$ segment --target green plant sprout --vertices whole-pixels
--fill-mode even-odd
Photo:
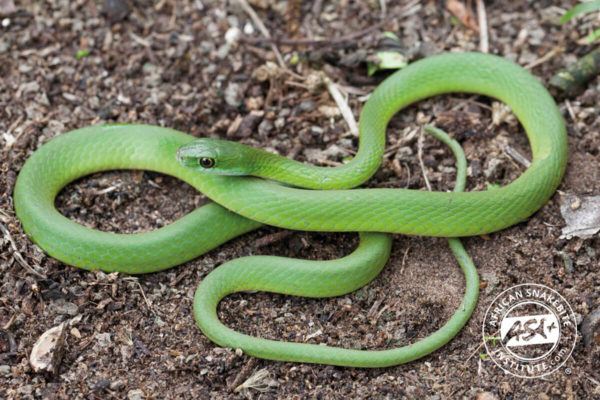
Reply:
[[[562,24],[570,20],[579,15],[595,12],[600,10],[600,0],[592,0],[592,1],[581,3],[570,9],[561,17],[560,22]],[[591,43],[600,37],[600,28],[589,34],[585,39],[587,43]]]

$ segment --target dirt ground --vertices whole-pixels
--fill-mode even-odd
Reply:
[[[366,95],[389,73],[367,76],[366,60],[390,41],[382,40],[382,31],[394,32],[401,41],[394,43],[411,61],[444,51],[478,51],[480,34],[457,23],[441,1],[341,1],[257,0],[249,2],[274,37],[326,41],[277,45],[290,72],[264,66],[278,61],[269,43],[239,40],[240,33],[254,39],[263,36],[237,1],[189,0],[134,1],[52,0],[47,2],[15,1],[16,9],[0,19],[0,221],[6,229],[0,239],[0,398],[139,399],[279,399],[600,399],[600,351],[595,343],[585,348],[581,336],[569,362],[557,372],[541,379],[525,380],[504,374],[483,352],[481,330],[485,309],[502,290],[527,281],[549,286],[565,296],[580,321],[599,305],[600,238],[562,240],[559,193],[529,220],[498,233],[463,240],[481,275],[481,296],[471,319],[455,340],[427,357],[398,367],[373,370],[265,361],[214,345],[196,327],[192,314],[192,294],[202,278],[225,261],[251,254],[273,254],[312,259],[335,259],[353,250],[358,235],[291,232],[265,227],[240,237],[195,260],[168,271],[136,277],[84,271],[49,258],[26,237],[13,211],[12,190],[23,163],[39,146],[63,132],[93,124],[120,122],[155,124],[203,136],[232,139],[304,161],[335,166],[358,146],[326,89],[312,86],[309,77],[321,70],[348,92],[348,103],[357,118]],[[230,295],[220,306],[220,318],[236,330],[268,338],[367,349],[394,348],[417,340],[439,329],[459,305],[465,281],[444,239],[398,236],[394,240],[392,256],[382,274],[364,288],[343,297],[317,300],[261,293]],[[389,125],[387,154],[380,170],[365,186],[425,189],[415,133],[427,117],[459,139],[469,160],[468,190],[484,190],[487,184],[507,184],[525,169],[502,150],[507,145],[529,158],[530,151],[521,126],[508,120],[493,126],[490,98],[454,94],[430,99],[400,112]],[[100,173],[67,186],[55,202],[63,214],[90,227],[111,232],[139,232],[164,226],[208,201],[188,185],[161,174],[137,171]],[[578,42],[596,22],[593,16],[561,26],[556,21],[574,2],[564,1],[498,1],[486,3],[490,50],[530,69],[545,84],[556,71],[594,48]],[[569,128],[569,164],[559,191],[580,196],[600,194],[600,120],[598,116],[599,78],[570,96],[553,92]],[[63,359],[56,374],[34,373],[27,360],[36,340],[44,331],[76,316],[78,321],[68,329]],[[450,190],[456,175],[451,152],[430,138],[423,145],[424,168],[434,190]],[[18,258],[28,265],[38,266],[45,278],[27,271]],[[234,390],[258,374],[259,380],[242,390]]]

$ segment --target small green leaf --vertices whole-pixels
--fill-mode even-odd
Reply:
[[[291,58],[290,59],[290,65],[295,66],[299,64],[301,60],[300,61],[300,57],[297,52],[294,52]]]
[[[85,57],[90,54],[90,50],[79,50],[76,55],[76,59],[79,60]]]
[[[595,41],[596,39],[600,38],[600,29],[597,29],[597,30],[591,33],[586,37],[586,41],[589,43],[591,43]]]
[[[479,355],[482,360],[485,360],[486,359],[488,355],[484,353],[480,353]]]
[[[381,51],[376,53],[376,57],[379,59],[379,63],[371,62],[368,63],[368,75],[370,76],[379,70],[384,69],[401,69],[407,66],[408,64],[405,57],[402,53],[395,51]]]
[[[391,32],[387,31],[385,32],[383,32],[382,36],[387,38],[392,39],[396,41],[400,41],[399,37],[395,34]]]
[[[566,22],[570,20],[576,16],[582,14],[584,14],[600,10],[600,0],[592,0],[592,1],[581,3],[577,5],[569,10],[561,17],[560,22],[561,24]]]

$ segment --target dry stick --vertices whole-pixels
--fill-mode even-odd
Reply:
[[[387,12],[387,7],[386,0],[379,0],[379,3],[381,11],[381,18],[385,19]]]
[[[426,173],[424,164],[422,156],[423,148],[424,137],[423,133],[424,131],[422,127],[421,126],[420,134],[418,142],[418,158],[419,162],[425,182],[428,189],[428,191],[432,191],[432,189]]]
[[[506,154],[520,164],[526,168],[530,168],[528,167],[531,166],[531,162],[524,156],[515,149],[509,146],[505,146],[503,149]]]
[[[533,61],[524,67],[524,68],[528,70],[533,68],[548,61],[553,58],[561,54],[564,50],[564,49],[557,47],[555,47],[547,53],[545,55],[538,59]]]
[[[290,236],[294,232],[290,230],[283,230],[270,234],[269,234],[260,238],[255,241],[255,248],[257,249],[273,243],[277,242]]]
[[[270,34],[268,30],[260,18],[253,9],[247,2],[246,0],[238,0],[239,4],[250,17],[254,23],[265,37],[270,38]],[[276,56],[278,62],[282,68],[286,68],[285,63],[282,56],[277,47],[274,43],[271,43],[271,47]]]
[[[331,95],[338,106],[343,117],[348,125],[350,132],[352,136],[358,137],[359,133],[358,125],[350,108],[346,100],[340,91],[337,85],[333,82],[323,73],[323,80],[327,87]]]
[[[482,0],[476,0],[479,29],[480,39],[480,51],[483,53],[488,53],[489,51],[488,28],[487,23],[487,19],[484,1]]]
[[[227,386],[227,390],[231,392],[235,390],[235,388],[239,387],[242,382],[248,378],[251,372],[257,364],[258,359],[254,357],[250,357],[248,361],[243,367],[231,383]]]
[[[574,124],[573,124],[575,131],[578,135],[580,135],[580,131],[578,123],[578,120],[570,102],[568,99],[565,99],[565,103],[568,111],[568,113]]]

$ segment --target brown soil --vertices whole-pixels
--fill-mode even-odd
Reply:
[[[599,306],[600,239],[559,239],[562,222],[558,193],[528,221],[487,237],[472,237],[463,241],[479,270],[483,288],[472,319],[454,340],[428,357],[398,367],[372,370],[265,361],[213,345],[197,328],[191,313],[193,291],[206,274],[228,260],[251,254],[273,254],[312,259],[331,259],[349,253],[357,242],[357,235],[296,232],[280,235],[278,229],[266,227],[242,236],[189,263],[164,272],[136,277],[79,270],[49,258],[26,237],[12,207],[12,192],[16,176],[29,155],[43,143],[69,130],[97,123],[120,122],[156,124],[203,136],[232,139],[302,160],[330,164],[342,161],[344,148],[356,149],[357,141],[346,136],[347,126],[341,116],[325,114],[336,106],[322,87],[312,92],[296,75],[279,75],[261,82],[257,69],[276,58],[269,45],[241,43],[226,46],[225,33],[232,27],[244,28],[251,20],[236,2],[205,1],[133,1],[124,12],[120,1],[56,1],[48,2],[18,1],[16,12],[0,19],[0,133],[0,219],[17,247],[13,249],[6,234],[0,241],[0,399],[63,398],[71,399],[146,398],[228,398],[493,399],[600,399],[599,347],[585,348],[580,337],[571,359],[560,371],[542,379],[524,380],[504,374],[483,352],[481,330],[485,309],[502,290],[519,283],[532,282],[549,286],[565,296],[580,320]],[[360,349],[384,349],[410,343],[435,331],[456,310],[464,289],[464,279],[444,239],[396,236],[391,259],[381,275],[367,286],[347,296],[329,299],[309,299],[260,293],[231,295],[220,306],[220,317],[232,328],[262,337],[298,342],[320,330],[310,341]],[[490,99],[457,95],[430,99],[399,113],[388,128],[390,154],[366,187],[426,187],[417,157],[417,140],[393,147],[428,116],[462,142],[470,164],[468,190],[485,190],[487,183],[507,184],[524,170],[501,150],[507,144],[529,158],[529,147],[520,125],[491,126]],[[442,1],[388,2],[386,14],[391,17],[382,27],[347,41],[318,47],[278,45],[286,60],[295,55],[302,61],[290,70],[301,76],[324,70],[332,80],[368,94],[387,73],[367,78],[365,58],[381,45],[382,31],[397,33],[410,60],[444,51],[478,50],[478,34],[455,23]],[[94,228],[116,232],[138,232],[162,227],[208,201],[179,180],[153,173],[132,171],[98,174],[69,185],[56,200],[58,209],[69,217]],[[593,49],[575,42],[589,32],[581,24],[556,25],[561,9],[571,8],[571,1],[513,2],[487,4],[491,51],[524,65],[537,61],[559,46],[564,52],[530,69],[544,83],[559,69]],[[257,0],[251,2],[274,37],[342,37],[377,24],[382,16],[377,2],[316,2]],[[578,195],[600,195],[600,120],[597,116],[600,84],[597,78],[571,97],[554,94],[568,124],[570,157],[561,191]],[[34,343],[44,331],[79,314],[83,318],[67,332],[64,356],[56,375],[33,372],[27,359]],[[425,169],[434,190],[450,190],[454,177],[452,154],[433,139],[426,139],[423,151]],[[237,392],[233,389],[264,368],[268,374],[259,387]],[[39,265],[47,279],[28,272],[15,257],[20,253],[28,265]],[[363,105],[353,93],[348,101],[356,117]],[[318,153],[336,144],[342,152]],[[491,164],[499,165],[487,178],[484,173]],[[567,101],[573,109],[575,121],[567,113]],[[90,52],[77,60],[79,50]]]

